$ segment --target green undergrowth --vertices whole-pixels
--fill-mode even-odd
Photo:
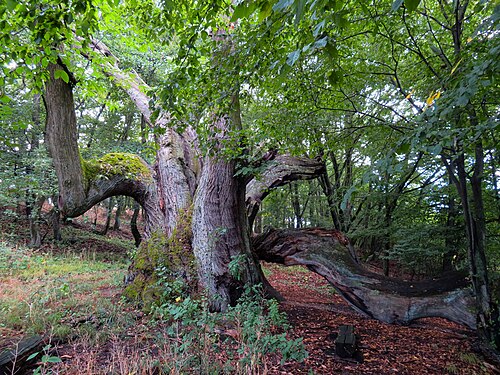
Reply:
[[[106,258],[112,257],[117,261],[123,261],[125,252],[129,257],[137,251],[134,243],[129,239],[124,238],[103,236],[99,234],[68,226],[62,228],[61,232],[63,238],[62,242],[58,245],[63,250],[73,250],[80,253],[84,250],[95,252],[97,257]],[[104,247],[109,251],[101,252],[97,251],[103,248]],[[92,239],[92,243],[88,241]]]
[[[126,314],[119,313],[122,309],[120,295],[123,283],[123,278],[129,263],[128,254],[134,247],[130,240],[104,237],[93,233],[69,226],[61,227],[63,240],[58,242],[48,242],[38,250],[23,246],[22,227],[17,228],[14,221],[7,232],[0,232],[0,337],[7,339],[11,336],[38,334],[50,335],[60,340],[65,340],[83,335],[96,339],[114,330],[109,326],[102,330],[104,324],[117,321],[114,317],[119,316],[126,320]]]
[[[164,302],[154,306],[152,310],[152,324],[159,324],[165,327],[156,338],[159,345],[167,340],[171,343],[169,350],[177,360],[161,364],[161,373],[239,374],[257,374],[266,369],[270,354],[279,357],[282,364],[291,361],[303,361],[308,355],[300,338],[293,339],[287,336],[289,327],[286,315],[279,310],[278,303],[274,300],[265,299],[260,285],[246,288],[238,303],[225,313],[210,313],[208,299],[204,298],[178,297],[172,301],[172,289],[165,295]],[[224,358],[224,360],[214,360],[214,358]]]
[[[0,293],[0,331],[23,333],[25,334],[50,332],[61,338],[71,335],[76,335],[79,328],[74,322],[74,317],[78,315],[94,314],[89,310],[107,309],[106,305],[114,309],[115,305],[109,305],[106,299],[102,298],[103,292],[118,297],[127,263],[124,256],[119,260],[116,254],[79,253],[73,250],[44,252],[18,246],[13,246],[3,242],[0,245],[0,283],[2,287]]]
[[[161,235],[151,244],[143,267],[154,267],[155,301],[148,310],[138,310],[137,304],[123,297],[123,280],[129,264],[129,245],[121,246],[123,240],[105,238],[71,227],[64,227],[64,241],[37,250],[0,239],[0,348],[6,342],[36,333],[50,338],[52,344],[36,355],[44,374],[72,372],[77,367],[82,374],[121,373],[147,373],[170,374],[198,373],[207,374],[249,374],[260,373],[279,360],[286,362],[304,359],[307,354],[300,338],[289,337],[286,316],[279,311],[277,302],[264,299],[258,287],[247,289],[238,304],[225,313],[209,312],[208,301],[202,293],[193,298],[185,274],[175,273],[187,265],[194,268],[193,258],[185,254],[185,245],[190,233],[179,228],[175,241],[166,241]],[[174,258],[165,257],[165,246],[177,254]]]

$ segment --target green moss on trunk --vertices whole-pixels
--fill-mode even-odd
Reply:
[[[191,209],[179,212],[179,217],[177,227],[169,238],[161,231],[154,232],[149,239],[141,245],[130,268],[130,272],[135,275],[134,280],[124,289],[124,296],[140,304],[147,310],[157,302],[191,294],[197,291],[197,276],[196,263],[191,244],[192,235],[191,230]]]
[[[143,160],[138,155],[127,153],[109,153],[98,159],[85,160],[81,157],[81,162],[84,176],[88,186],[94,181],[101,178],[110,178],[119,175],[121,175],[129,179],[138,179],[151,181],[152,178],[150,170]]]

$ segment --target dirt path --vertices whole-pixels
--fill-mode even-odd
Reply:
[[[273,265],[267,265],[272,273],[268,278],[271,283],[287,300],[281,305],[293,327],[291,336],[303,338],[310,357],[302,364],[289,364],[271,369],[273,374],[309,374],[311,370],[316,374],[468,374],[500,374],[499,370],[487,362],[473,350],[474,334],[461,326],[439,318],[423,319],[409,326],[388,325],[365,317],[352,310],[333,290],[322,277],[302,268],[286,268]],[[354,324],[361,343],[362,363],[342,359],[335,355],[334,334],[342,324]]]

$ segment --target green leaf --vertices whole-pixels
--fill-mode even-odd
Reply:
[[[338,71],[333,71],[329,74],[328,79],[329,83],[334,86],[338,84],[342,81],[343,77],[342,73]]]
[[[25,360],[28,361],[29,361],[34,358],[40,353],[38,352],[36,352],[32,354]]]
[[[6,1],[6,5],[8,9],[8,10],[13,11],[16,7],[18,4],[18,2],[14,0],[8,0]]]
[[[351,186],[347,191],[345,194],[341,203],[341,209],[344,210],[347,208],[347,205],[349,201],[351,198],[352,194],[356,191],[356,187],[355,186]]]
[[[347,19],[344,15],[339,12],[334,15],[333,20],[336,26],[337,26],[340,28],[348,28],[349,24],[348,20]]]
[[[407,9],[411,12],[415,11],[417,8],[421,0],[404,0],[404,3]]]
[[[324,20],[317,24],[313,30],[313,36],[316,37],[320,34],[325,25],[325,20]]]
[[[4,94],[3,93],[0,97],[0,102],[4,103],[5,104],[9,103],[12,99],[8,96]]]
[[[328,37],[326,36],[314,42],[313,47],[317,49],[322,48],[326,46],[328,41]]]
[[[399,154],[407,154],[410,149],[410,144],[408,143],[403,143],[396,149],[396,153]]]
[[[54,79],[62,79],[65,83],[69,83],[69,77],[67,73],[63,70],[56,70],[54,73]]]
[[[326,51],[328,55],[332,60],[336,60],[338,57],[338,51],[336,45],[330,42],[327,42],[326,47]]]
[[[259,22],[261,22],[265,19],[270,16],[272,12],[273,6],[272,2],[268,1],[267,1],[261,6],[258,19],[259,19]]]
[[[286,63],[290,66],[293,66],[298,59],[299,59],[301,51],[301,49],[298,49],[292,52],[288,55]]]
[[[231,22],[235,22],[237,20],[241,18],[245,18],[251,15],[255,9],[255,3],[254,3],[243,2],[237,6],[236,7],[231,18]]]
[[[281,0],[273,6],[273,10],[278,11],[282,11],[292,5],[294,1],[292,0]]]
[[[431,146],[428,149],[428,150],[430,154],[434,155],[438,155],[440,154],[442,150],[442,146],[438,144],[439,145]]]
[[[61,358],[55,356],[51,356],[45,355],[43,357],[42,355],[41,362],[44,363],[58,363],[62,362]]]
[[[305,4],[305,0],[296,0],[296,6],[295,10],[296,14],[295,15],[295,26],[297,26],[300,22],[303,16]]]

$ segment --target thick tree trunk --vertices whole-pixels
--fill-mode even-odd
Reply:
[[[231,130],[241,130],[241,120],[238,93],[232,95],[230,116],[223,116],[216,118],[213,125],[214,143],[213,149],[208,152],[203,167],[199,184],[195,196],[193,218],[193,250],[198,262],[198,273],[201,284],[209,293],[211,309],[217,311],[226,311],[229,305],[234,305],[242,294],[244,287],[260,284],[265,280],[259,264],[251,251],[249,223],[247,219],[245,202],[246,182],[242,177],[236,179],[236,160],[228,160],[223,153],[224,141],[229,139]],[[229,268],[232,261],[235,267]]]
[[[473,328],[477,327],[473,310],[474,300],[471,291],[466,287],[467,283],[464,274],[454,273],[440,279],[418,282],[408,282],[386,277],[365,270],[352,258],[346,246],[349,242],[343,234],[335,230],[303,229],[301,230],[272,230],[253,238],[254,249],[261,260],[283,264],[287,266],[296,265],[303,265],[322,276],[333,285],[340,295],[358,311],[375,319],[389,323],[407,323],[419,318],[436,316],[445,318]]]
[[[80,156],[77,141],[77,128],[71,82],[67,83],[60,78],[55,80],[55,71],[67,69],[61,64],[49,64],[50,79],[46,83],[46,89],[44,97],[47,112],[46,125],[46,142],[58,178],[59,188],[58,208],[64,217],[75,217],[84,213],[95,205],[107,198],[118,195],[131,196],[145,208],[146,214],[146,225],[148,232],[151,227],[160,227],[164,224],[160,218],[154,171],[141,159],[137,156],[125,154],[110,154],[108,159],[103,158],[96,161],[91,165],[87,165]]]
[[[59,194],[58,203],[59,207],[64,207],[66,211],[71,212],[84,201],[86,195],[85,191],[84,176],[77,143],[78,136],[77,131],[77,126],[72,87],[73,82],[69,83],[64,82],[61,78],[55,79],[54,74],[59,70],[65,71],[63,64],[49,64],[48,69],[50,76],[49,80],[46,82],[44,100],[46,108],[46,123],[45,140],[58,177],[60,196]]]
[[[245,285],[252,285],[262,282],[261,274],[250,250],[249,233],[244,202],[245,196],[245,186],[242,181],[233,177],[235,173],[235,162],[224,160],[215,156],[210,156],[206,158],[199,186],[195,197],[193,219],[193,249],[199,265],[199,275],[201,283],[211,297],[211,307],[215,310],[226,310],[230,304],[234,304],[241,294]],[[228,267],[231,261],[237,262],[237,274],[232,275]]]

